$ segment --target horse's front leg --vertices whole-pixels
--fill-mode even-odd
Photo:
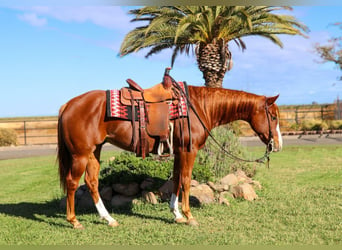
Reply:
[[[175,155],[174,170],[178,168],[178,173],[177,178],[174,174],[174,192],[175,198],[177,205],[174,211],[174,215],[178,210],[179,216],[178,205],[178,196],[180,187],[182,186],[182,213],[186,216],[187,220],[187,224],[192,225],[198,225],[197,221],[193,217],[190,210],[189,198],[190,194],[190,185],[193,167],[196,155],[196,152],[180,152]],[[177,216],[175,220],[177,221]],[[180,217],[178,219],[180,222]],[[172,198],[171,201],[172,203]]]

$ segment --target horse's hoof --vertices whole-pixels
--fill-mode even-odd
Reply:
[[[193,219],[189,219],[187,222],[187,225],[197,227],[199,226],[199,224],[196,220],[192,218]]]
[[[175,219],[175,222],[178,224],[183,224],[187,222],[187,220],[186,219],[182,217],[183,218],[179,218]]]
[[[120,225],[117,221],[113,221],[108,224],[110,227],[116,227]]]
[[[78,222],[79,223],[75,223],[73,226],[74,229],[80,230],[84,230],[85,229],[83,225],[82,224]]]

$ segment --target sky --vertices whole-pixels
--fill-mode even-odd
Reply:
[[[139,24],[129,22],[134,17],[127,14],[134,6],[97,5],[91,6],[53,6],[31,5],[6,7],[0,3],[0,117],[44,116],[57,115],[60,106],[72,98],[88,91],[98,89],[119,89],[126,85],[126,79],[131,78],[145,88],[151,87],[162,80],[164,69],[170,65],[171,51],[166,51],[145,59],[146,50],[122,57],[118,56],[120,46],[125,35]],[[278,105],[309,104],[316,102],[321,104],[334,102],[338,96],[342,99],[342,81],[337,81],[341,73],[333,63],[322,64],[313,49],[315,43],[324,43],[333,36],[342,36],[342,30],[328,24],[341,21],[342,5],[328,6],[293,6],[294,10],[286,13],[294,16],[310,28],[307,39],[300,36],[281,36],[284,46],[282,49],[264,38],[252,37],[243,39],[248,47],[243,53],[233,42],[228,45],[233,55],[234,67],[225,76],[223,87],[241,90],[267,96],[279,94]],[[185,81],[190,85],[203,86],[204,81],[196,63],[195,56],[178,56],[170,74],[178,81]]]

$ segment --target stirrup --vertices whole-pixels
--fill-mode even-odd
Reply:
[[[168,139],[159,143],[158,149],[157,151],[159,156],[162,157],[169,157],[173,155],[173,135],[174,127],[172,122],[169,123],[170,130],[170,134]],[[169,150],[169,153],[163,154],[164,150],[164,144],[165,142]]]
[[[159,143],[158,150],[158,155],[161,157],[169,157],[173,155],[173,148],[171,144],[169,139],[166,139],[168,140]],[[164,144],[166,141],[166,144],[169,150],[169,153],[164,153]]]

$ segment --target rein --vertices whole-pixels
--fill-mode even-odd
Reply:
[[[272,134],[270,119],[268,114],[270,114],[267,103],[265,101],[265,110],[268,122],[269,128],[269,132],[270,140],[266,146],[266,150],[263,156],[259,158],[251,160],[241,158],[233,154],[224,148],[217,140],[206,126],[202,120],[191,102],[189,96],[185,94],[183,90],[171,76],[170,77],[172,81],[172,85],[178,90],[179,90],[186,99],[187,103],[194,113],[199,120],[201,124],[205,130],[212,139],[218,148],[223,151],[226,155],[235,160],[246,162],[266,163],[268,168],[269,168],[270,155],[273,149],[274,145],[273,132]],[[274,117],[272,117],[273,121]]]

